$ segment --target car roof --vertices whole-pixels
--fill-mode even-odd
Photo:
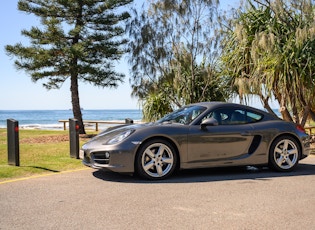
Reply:
[[[200,102],[192,104],[190,105],[198,105],[206,107],[208,109],[212,109],[228,107],[236,107],[242,109],[248,109],[254,111],[258,113],[265,114],[263,115],[270,117],[268,118],[272,118],[276,117],[274,115],[260,109],[245,105],[234,103],[228,102],[214,101],[211,101],[207,102]]]
[[[211,101],[209,102],[200,102],[192,104],[193,105],[198,105],[203,106],[208,108],[225,107],[236,107],[252,109],[261,111],[263,111],[249,106],[235,103],[227,102],[215,101]]]

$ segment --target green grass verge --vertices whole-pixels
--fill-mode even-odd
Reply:
[[[69,131],[33,130],[19,130],[20,166],[12,166],[8,165],[7,138],[7,129],[0,129],[0,181],[42,174],[45,173],[60,172],[68,170],[80,169],[86,167],[82,165],[81,160],[70,157],[70,148],[68,139]],[[80,147],[88,139],[80,139]]]

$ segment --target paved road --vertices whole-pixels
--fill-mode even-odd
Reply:
[[[250,168],[197,170],[191,171],[185,171],[165,181],[153,182],[144,181],[133,177],[90,169],[74,172],[65,173],[0,184],[0,230],[15,229],[122,229],[254,229],[315,229],[315,155],[303,160],[294,173],[285,174],[273,172],[266,168],[259,171]]]

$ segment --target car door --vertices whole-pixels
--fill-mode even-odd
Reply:
[[[248,153],[248,151],[253,139],[253,127],[250,122],[247,122],[246,115],[246,111],[235,109],[220,109],[207,115],[204,119],[211,117],[215,118],[218,122],[218,125],[208,126],[202,129],[200,125],[191,126],[188,136],[188,162],[193,163],[193,162],[206,164],[208,162],[239,158]]]

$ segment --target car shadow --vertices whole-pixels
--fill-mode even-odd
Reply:
[[[284,173],[280,172],[276,172],[272,170],[267,167],[260,168],[248,166],[244,167],[215,168],[202,169],[198,169],[184,170],[177,172],[169,178],[162,180],[158,180],[154,181],[146,180],[141,178],[136,175],[128,175],[112,172],[102,170],[98,170],[93,172],[93,176],[101,180],[108,181],[124,183],[141,183],[145,184],[158,183],[189,183],[212,182],[220,181],[237,180],[269,180],[273,178],[284,177],[295,177],[300,176],[315,175],[315,165],[307,164],[300,163],[296,169],[292,172],[288,172]]]

